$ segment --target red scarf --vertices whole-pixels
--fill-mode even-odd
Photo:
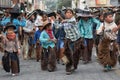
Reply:
[[[6,37],[10,40],[14,40],[16,38],[16,34],[14,33],[10,34],[7,34]]]
[[[49,35],[50,39],[54,39],[54,36],[52,32],[52,28],[51,30],[46,30],[47,34]]]

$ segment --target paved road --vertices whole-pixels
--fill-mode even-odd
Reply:
[[[93,57],[93,61],[90,63],[86,65],[85,65],[80,62],[78,69],[78,70],[71,75],[66,75],[65,72],[65,66],[64,66],[60,64],[57,65],[57,71],[53,72],[41,71],[40,64],[41,63],[34,61],[36,60],[22,60],[22,58],[20,58],[21,62],[20,66],[21,68],[21,72],[19,76],[13,77],[9,74],[6,73],[2,68],[1,66],[0,69],[0,80],[120,80],[120,65],[117,65],[115,68],[115,70],[110,72],[106,73],[101,70],[104,69],[100,66],[95,58],[94,54]],[[0,53],[0,57],[1,59],[1,55]]]

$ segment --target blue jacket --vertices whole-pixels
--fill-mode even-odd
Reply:
[[[4,17],[1,22],[2,27],[3,26],[7,26],[5,25],[10,22],[10,17]]]
[[[117,37],[117,43],[120,44],[120,29],[119,29]]]
[[[42,45],[42,47],[47,49],[49,47],[54,48],[55,47],[55,43],[51,41],[49,41],[50,38],[46,31],[45,30],[41,32],[40,38],[39,38]]]
[[[37,30],[34,35],[34,44],[36,44],[37,40],[39,40],[41,33],[41,31],[39,30]]]
[[[58,25],[60,26],[58,26],[60,28],[56,28],[57,26],[53,25],[53,34],[54,34],[56,39],[64,39],[65,37],[65,32],[63,26]]]
[[[82,37],[90,39],[94,37],[93,36],[94,24],[96,24],[96,28],[97,30],[100,26],[100,21],[94,18],[90,18],[86,21],[85,21],[82,19],[81,18],[78,24],[78,28],[79,26],[80,33]]]
[[[16,30],[18,30],[20,26],[23,27],[26,25],[26,20],[22,20],[20,21],[17,19],[13,19],[13,21],[12,21],[15,26],[16,26]]]

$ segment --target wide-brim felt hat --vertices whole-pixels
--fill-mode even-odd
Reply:
[[[11,28],[14,30],[16,29],[16,26],[15,25],[10,23],[11,24],[7,24],[4,30],[5,31]]]
[[[80,17],[93,17],[93,16],[90,11],[91,10],[85,10],[77,9],[76,11],[76,15]]]
[[[43,27],[44,25],[42,21],[38,23],[37,26],[39,27]]]
[[[43,26],[44,28],[47,24],[51,24],[51,22],[47,20],[43,22]]]

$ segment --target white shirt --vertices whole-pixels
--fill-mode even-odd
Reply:
[[[40,21],[41,23],[42,17],[39,15],[37,15],[37,17],[35,21],[35,26],[39,26]]]
[[[105,30],[105,35],[111,39],[112,40],[118,39],[117,38],[117,32],[115,33],[113,32],[112,34],[111,32],[113,29],[114,28],[118,26],[113,22],[111,23],[103,22],[105,23],[101,23],[101,24],[97,31],[97,34],[100,34],[102,31],[103,27],[105,27],[104,32]],[[108,31],[108,32],[107,33],[107,31]]]
[[[27,32],[31,32],[34,28],[34,23],[30,22],[32,21],[27,20],[26,22],[26,26],[24,27],[23,28],[24,31]]]

